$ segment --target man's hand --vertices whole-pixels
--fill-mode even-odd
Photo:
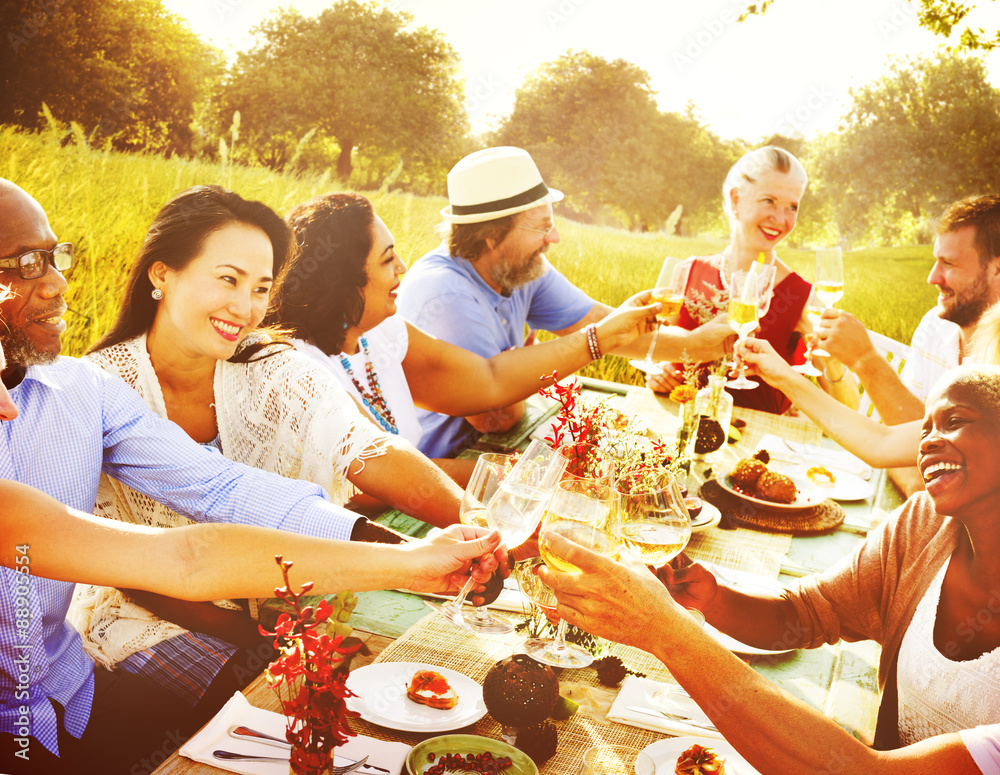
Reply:
[[[865,326],[848,312],[828,307],[822,314],[816,334],[819,347],[825,350],[851,370],[856,371],[862,360],[876,353]]]
[[[597,323],[597,333],[602,352],[607,353],[628,345],[641,336],[654,331],[658,325],[656,315],[662,307],[661,303],[650,303],[651,291],[647,290],[633,295]]]
[[[761,377],[769,384],[774,385],[783,378],[795,373],[784,359],[778,354],[767,340],[762,339],[748,338],[742,342],[736,353],[738,362],[742,361],[747,367],[747,374]]]
[[[499,566],[504,569],[503,576],[508,576],[507,550],[497,531],[480,527],[461,525],[451,525],[430,539],[407,545],[407,550],[412,552],[412,577],[406,588],[416,592],[448,593],[459,591],[470,575],[478,582],[472,592],[481,592],[495,569]]]

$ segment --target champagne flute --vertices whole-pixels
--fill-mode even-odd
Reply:
[[[465,489],[460,506],[460,520],[462,524],[487,527],[486,504],[496,492],[512,465],[511,456],[498,453],[484,453],[477,460],[468,484]],[[457,598],[441,606],[434,606],[439,613],[453,623],[479,633],[492,634],[505,634],[513,631],[513,625],[505,619],[492,616],[486,605],[477,606],[471,619],[463,611],[463,604],[473,585],[471,577]]]
[[[561,535],[600,554],[617,559],[620,547],[617,527],[619,495],[613,487],[592,479],[563,479],[554,492],[541,526],[541,538],[550,533]],[[555,639],[531,638],[525,642],[525,651],[536,660],[557,667],[573,668],[584,667],[592,663],[593,657],[589,652],[566,641],[567,623],[564,619],[558,623]],[[519,566],[517,577],[522,590],[541,608],[551,611],[556,609],[557,601],[553,591],[533,571],[542,562],[563,572],[580,572],[576,566],[551,551],[544,540],[540,540],[541,556]]]
[[[666,257],[652,291],[651,302],[661,302],[662,308],[656,317],[659,324],[667,324],[676,323],[684,302],[690,263],[675,257]],[[661,369],[653,358],[660,326],[658,325],[654,330],[651,343],[644,359],[629,361],[633,367],[648,374],[660,373]]]
[[[737,270],[733,274],[730,283],[730,297],[728,310],[729,324],[740,335],[734,349],[738,350],[740,346],[758,326],[759,319],[765,315],[769,306],[775,271],[774,266],[757,260],[748,271]],[[740,363],[738,378],[726,382],[727,387],[738,389],[753,389],[758,387],[757,383],[746,378],[745,373],[745,364]]]
[[[832,308],[843,297],[844,289],[844,282],[842,258],[842,252],[840,247],[817,249],[816,258],[816,268],[814,290],[818,300],[819,314],[826,308]],[[814,348],[812,352],[817,356],[828,357],[829,353],[821,348]]]

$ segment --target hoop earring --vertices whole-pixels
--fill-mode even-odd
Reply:
[[[155,288],[151,294],[152,298],[156,301],[160,301],[163,297],[163,293],[161,289]]]

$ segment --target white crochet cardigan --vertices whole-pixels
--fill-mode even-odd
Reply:
[[[223,454],[229,459],[291,478],[308,480],[325,488],[335,504],[344,505],[352,487],[345,474],[355,460],[362,466],[367,458],[384,454],[386,442],[392,438],[369,420],[328,371],[297,351],[286,347],[273,355],[247,363],[218,362],[214,380],[215,409]],[[84,648],[98,663],[110,668],[128,656],[186,631],[181,627],[161,619],[131,601],[115,588],[80,587],[74,602],[73,623],[82,634]],[[163,395],[142,336],[95,352],[85,358],[128,382],[158,415],[167,417]],[[98,515],[142,525],[166,527],[188,524],[190,520],[108,476],[102,474],[95,511]],[[235,607],[228,601],[217,601],[224,607]]]

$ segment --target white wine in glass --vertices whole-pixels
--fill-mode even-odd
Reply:
[[[761,256],[748,271],[734,271],[730,282],[729,323],[739,336],[736,348],[756,329],[759,321],[765,314],[769,307],[775,274],[774,265],[764,263]],[[726,383],[727,387],[739,389],[756,389],[759,385],[745,376],[745,365],[741,364],[738,377]]]
[[[684,549],[691,537],[690,517],[679,487],[672,476],[665,472],[651,483],[632,476],[620,480],[618,487],[621,496],[620,517],[620,532],[622,544],[637,553],[646,565],[659,566],[671,560]]]
[[[663,262],[651,295],[651,302],[659,302],[663,305],[656,317],[657,321],[662,324],[676,323],[684,302],[690,266],[690,262],[674,257],[666,257]],[[659,325],[654,331],[650,346],[644,359],[630,361],[630,365],[646,373],[658,373],[662,370],[653,358],[659,330]]]
[[[815,290],[820,301],[827,307],[833,307],[844,295],[844,280],[842,258],[842,252],[840,247],[817,249],[816,259]]]
[[[617,559],[619,551],[619,541],[614,532],[620,497],[611,483],[593,479],[564,479],[558,486],[543,517],[540,534],[556,533],[597,553]],[[540,540],[540,553],[546,564],[564,572],[581,572],[575,565],[551,551],[546,542]]]

